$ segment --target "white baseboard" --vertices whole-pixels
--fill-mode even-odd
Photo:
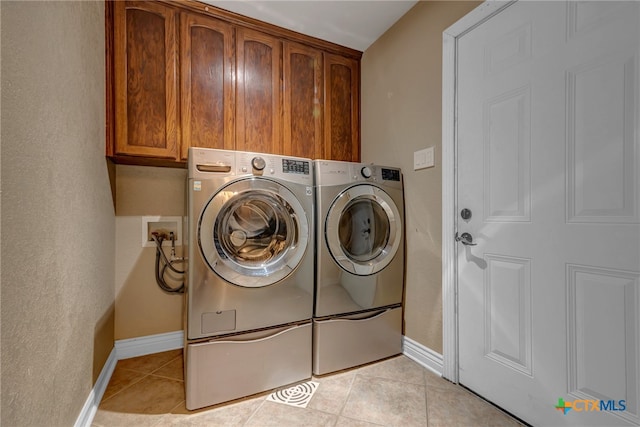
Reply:
[[[75,427],[90,427],[92,423],[102,398],[117,364],[116,350],[114,348],[111,352],[104,366],[79,415],[75,423]]]
[[[129,339],[117,340],[115,343],[115,348],[118,360],[124,359],[183,348],[184,344],[183,340],[184,334],[183,330],[174,332],[153,335]]]
[[[410,358],[439,376],[442,376],[443,368],[443,356],[436,352],[403,335],[403,354]]]

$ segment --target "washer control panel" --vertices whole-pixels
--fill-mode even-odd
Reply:
[[[289,159],[282,159],[283,173],[289,173],[309,175],[310,173],[310,163],[309,161]]]

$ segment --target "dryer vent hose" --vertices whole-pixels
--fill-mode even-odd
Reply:
[[[156,244],[155,278],[158,285],[162,290],[168,293],[179,294],[183,294],[185,289],[183,276],[186,271],[177,269],[173,264],[184,264],[186,258],[175,258],[175,237],[172,231],[169,236],[163,233],[152,232],[152,236]],[[166,256],[162,248],[162,242],[168,238],[171,240],[172,248],[170,261]],[[172,286],[168,284],[167,280],[181,283],[175,286]]]

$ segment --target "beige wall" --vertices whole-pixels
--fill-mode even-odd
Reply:
[[[74,424],[113,346],[113,331],[115,224],[108,169],[105,159],[105,107],[104,4],[100,2],[1,2],[1,70],[2,216],[1,387],[1,424],[8,426],[70,426]]]
[[[442,181],[441,156],[441,107],[442,31],[477,6],[481,2],[445,1],[420,1],[364,53],[362,60],[362,84],[361,88],[362,112],[362,161],[402,167],[404,176],[407,243],[405,325],[406,336],[437,352],[442,353],[441,210],[441,185]],[[413,171],[413,151],[435,146],[435,168]]]
[[[116,274],[115,285],[116,297],[115,320],[115,340],[132,338],[182,330],[183,294],[168,294],[161,290],[155,281],[154,269],[155,261],[155,247],[142,247],[142,217],[147,216],[184,216],[185,207],[186,169],[177,169],[121,165],[116,165]],[[182,256],[182,246],[176,248],[177,256]]]

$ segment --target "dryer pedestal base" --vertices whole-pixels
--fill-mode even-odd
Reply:
[[[311,323],[301,324],[211,340],[206,342],[187,344],[185,359],[185,375],[186,409],[192,410],[244,397],[311,378],[311,360],[312,328]]]
[[[321,375],[360,365],[402,353],[402,307],[397,307],[378,310],[351,316],[335,317],[321,320],[313,319],[313,374]]]

